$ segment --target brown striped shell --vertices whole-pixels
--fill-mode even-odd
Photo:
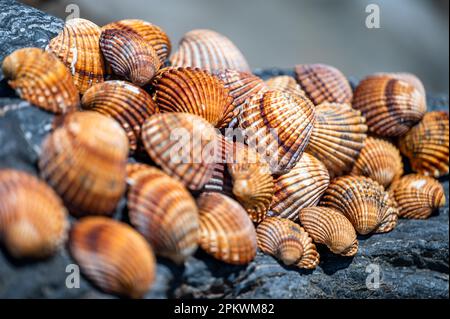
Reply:
[[[151,116],[144,124],[142,128],[142,141],[147,152],[155,163],[161,167],[163,171],[172,177],[182,182],[185,186],[191,190],[200,190],[212,176],[215,164],[218,160],[219,155],[217,151],[213,151],[213,153],[210,157],[208,151],[219,147],[216,132],[213,126],[201,117],[186,113],[164,113]]]
[[[94,284],[106,292],[133,298],[140,298],[146,293],[154,282],[156,270],[156,262],[151,248],[141,235],[128,225],[105,217],[85,217],[75,224],[71,231],[70,238],[70,251],[81,270]]]
[[[127,179],[129,185],[128,198],[128,210],[131,223],[150,243],[156,254],[169,258],[180,265],[197,250],[199,232],[199,221],[198,210],[194,199],[182,184],[156,168],[140,164],[128,164],[127,170],[130,174]]]
[[[258,247],[266,254],[271,255],[280,260],[286,265],[294,265],[300,268],[311,269],[316,268],[319,263],[319,255],[311,238],[305,230],[297,224],[287,219],[276,217],[268,217],[258,225],[256,230],[257,234]]]
[[[265,81],[265,85],[266,84],[268,88],[273,89],[279,90],[292,95],[298,95],[302,97],[306,97],[305,93],[297,82],[296,79],[290,76],[277,76]]]
[[[223,135],[217,134],[219,154],[217,161],[214,165],[213,172],[211,177],[204,186],[202,190],[204,192],[218,192],[233,198],[232,187],[232,178],[227,167],[227,163],[229,160],[230,153],[233,149],[233,144],[226,139]]]
[[[399,150],[391,143],[382,139],[371,137],[369,137],[365,140],[363,149],[362,149],[358,158],[355,163],[351,172],[351,175],[369,177],[386,188],[391,184],[391,182],[399,178],[403,175],[403,162]]]
[[[251,71],[249,66],[245,58],[237,47],[225,36],[214,31],[205,29],[198,29],[190,31],[184,35],[179,44],[178,51],[174,53],[170,59],[172,66],[177,67],[194,67],[206,70],[212,72],[227,69],[232,69],[247,72]]]
[[[118,121],[128,136],[130,151],[134,152],[137,148],[141,133],[141,127],[147,118],[156,112],[157,107],[149,94],[142,89],[130,83],[123,81],[108,81],[98,84],[92,87],[84,94],[81,102],[83,109],[95,111],[112,118]]]
[[[39,166],[41,174],[63,199],[65,203],[72,213],[78,216],[90,214],[108,215],[112,213],[125,190],[126,184],[125,179],[128,150],[128,141],[125,133],[118,123],[112,119],[95,112],[74,112],[64,117],[58,127],[42,143],[42,153],[39,160]]]
[[[166,68],[156,76],[153,84],[155,89],[154,99],[162,113],[167,112],[182,112],[194,114],[203,117],[214,126],[220,128],[226,126],[234,116],[234,108],[233,99],[230,95],[229,91],[218,78],[206,72],[199,69],[185,68]]]
[[[306,151],[313,155],[325,164],[331,177],[343,175],[349,172],[364,145],[364,141],[366,137],[367,127],[365,124],[365,119],[360,112],[352,109],[350,105],[346,104],[322,103],[316,107],[316,120],[309,143],[306,149]]]
[[[421,122],[415,126],[403,136],[399,139],[399,147],[401,152],[408,157],[413,171],[426,175],[438,177],[448,174],[449,170],[449,116],[448,112],[440,111],[427,112]]]
[[[410,73],[404,72],[381,72],[374,74],[377,76],[390,76],[398,79],[407,82],[412,85],[425,97],[426,97],[426,91],[424,86],[421,80],[415,75]]]
[[[351,104],[353,93],[350,85],[344,74],[336,68],[325,64],[304,64],[295,66],[295,73],[296,79],[302,89],[306,94],[307,97],[316,105],[326,102],[344,104]]]
[[[33,257],[38,258],[47,257],[55,253],[64,243],[67,237],[67,232],[69,225],[67,218],[67,212],[60,199],[50,187],[35,177],[24,172],[10,169],[1,169],[0,174],[0,238],[8,252],[13,256],[17,258],[26,258]]]
[[[355,229],[360,234],[365,235],[372,232],[379,233],[389,232],[396,226],[398,218],[398,211],[395,203],[381,185],[367,177],[343,176],[333,180],[321,199],[320,204],[322,206],[333,208],[339,211],[351,222]]]
[[[446,202],[445,193],[442,185],[436,180],[430,177],[417,174],[409,174],[394,182],[391,186],[390,190],[398,205],[400,217],[409,218],[423,219],[427,218],[437,209],[444,206]]]
[[[285,174],[279,176],[275,178],[275,191],[270,210],[270,215],[285,218],[292,220],[297,220],[299,211],[303,208],[314,206],[319,202],[320,198],[327,188],[330,182],[329,174],[324,164],[308,153],[304,153],[301,159],[292,170]]]
[[[421,120],[426,110],[426,105],[422,94],[412,85],[395,77],[389,76],[375,76],[367,77],[359,83],[354,93],[353,104],[353,108],[360,110],[366,118],[367,124],[371,132],[384,137],[394,137],[403,135],[413,126]]]
[[[24,48],[15,51],[4,59],[2,66],[3,73],[5,78],[9,79],[8,84],[17,92],[20,97],[45,110],[55,113],[64,113],[76,110],[79,104],[79,94],[74,84],[70,73],[66,66],[53,55],[38,48]]]
[[[353,256],[357,253],[358,247],[358,242],[355,230],[350,221],[341,213],[331,208],[323,207],[309,207],[301,210],[299,214],[299,219],[301,224],[316,243],[325,244],[333,253],[345,256]]]
[[[159,57],[161,65],[164,65],[170,53],[171,49],[171,45],[170,40],[167,35],[160,27],[145,21],[137,19],[126,19],[114,22],[113,22],[103,27],[102,30],[117,29],[133,33],[141,37],[152,46],[157,53]]]
[[[54,38],[50,42],[48,46],[48,50],[56,55],[70,70],[75,84],[82,95],[88,88],[97,83],[103,82],[106,71],[103,57],[99,43],[101,33],[101,29],[97,25],[90,21],[84,19],[76,18],[67,21],[63,30]]]
[[[153,47],[141,37],[135,33],[116,29],[107,29],[101,32],[100,42],[100,46],[105,59],[109,64],[116,75],[123,77],[138,86],[144,86],[153,78],[160,67],[161,63],[157,54]]]
[[[227,263],[239,265],[247,264],[255,258],[257,248],[256,235],[255,229],[246,211],[234,200],[226,196],[219,193],[202,193],[197,201],[200,217],[200,239],[199,243],[202,249],[216,258]]]
[[[254,96],[240,112],[238,118],[239,125],[246,139],[246,143],[250,146],[256,149],[264,148],[267,152],[263,155],[268,159],[272,173],[279,174],[286,172],[293,168],[302,155],[305,148],[309,141],[315,120],[315,114],[314,107],[311,102],[307,99],[292,95],[292,96],[277,90],[268,90]]]

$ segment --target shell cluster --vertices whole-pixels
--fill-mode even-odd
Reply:
[[[449,164],[448,112],[426,112],[425,88],[416,76],[406,73],[377,73],[364,78],[353,92],[345,75],[334,67],[322,64],[299,64],[294,69],[293,75],[263,79],[253,74],[243,54],[230,39],[212,30],[194,30],[186,33],[173,54],[170,39],[161,27],[142,20],[130,19],[116,21],[101,27],[85,19],[74,19],[67,22],[61,33],[51,40],[46,50],[27,48],[16,50],[3,61],[3,73],[19,96],[37,107],[57,114],[51,131],[42,143],[37,166],[41,179],[9,168],[0,170],[0,240],[13,257],[46,257],[58,251],[69,237],[68,249],[84,275],[103,291],[127,297],[143,297],[154,283],[157,265],[155,255],[179,264],[187,263],[199,248],[212,257],[227,264],[244,265],[253,262],[259,250],[294,268],[313,269],[319,265],[318,245],[325,245],[334,254],[353,257],[358,251],[358,234],[383,233],[395,229],[399,217],[425,219],[445,203],[445,193],[436,178],[448,174]],[[407,156],[415,174],[409,174],[400,154]],[[128,214],[119,223],[114,213],[120,210]]]

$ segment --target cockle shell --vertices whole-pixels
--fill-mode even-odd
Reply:
[[[229,160],[229,156],[233,149],[233,143],[229,141],[221,134],[217,134],[219,153],[219,158],[214,165],[213,172],[211,177],[204,186],[202,192],[219,192],[230,197],[233,197],[232,188],[232,178],[227,167],[227,163]]]
[[[217,134],[213,126],[201,117],[192,114],[184,113],[164,113],[151,116],[144,124],[142,128],[142,141],[147,152],[155,163],[161,167],[167,174],[182,182],[185,186],[191,190],[200,190],[211,177],[214,169],[214,165],[219,159]]]
[[[444,190],[441,184],[433,178],[417,174],[409,174],[396,181],[393,182],[390,189],[398,205],[400,217],[422,219],[428,218],[434,210],[444,206],[446,201]]]
[[[42,147],[42,153],[39,160],[40,173],[63,199],[70,211],[77,216],[91,214],[108,215],[112,213],[123,193],[126,186],[125,178],[128,149],[128,141],[125,133],[118,123],[112,119],[95,112],[76,112],[66,115],[57,128],[44,141]]]
[[[279,90],[292,95],[298,95],[302,97],[306,97],[306,93],[302,90],[300,86],[294,78],[290,76],[277,76],[265,81],[265,85],[266,84],[268,88],[273,89]]]
[[[395,203],[381,185],[369,178],[361,176],[342,176],[333,180],[323,196],[319,205],[336,209],[344,215],[351,222],[355,229],[360,234],[365,235],[372,232],[379,233],[389,232],[396,226],[398,218],[398,211]]]
[[[197,29],[186,33],[180,41],[178,51],[174,53],[170,59],[172,66],[177,67],[194,67],[206,70],[212,72],[227,69],[232,69],[247,72],[251,72],[250,68],[245,58],[237,47],[225,36],[214,31],[205,29]]]
[[[399,147],[401,152],[408,157],[413,170],[424,175],[439,177],[448,174],[449,170],[449,116],[448,112],[441,111],[427,112],[421,122],[415,126],[403,136],[399,139]]]
[[[311,238],[305,230],[297,224],[287,219],[276,217],[268,217],[258,225],[256,230],[257,234],[258,247],[265,253],[273,256],[280,260],[286,265],[294,265],[300,268],[313,269],[319,264],[319,255]]]
[[[134,152],[137,148],[141,133],[141,127],[147,118],[156,112],[157,107],[149,94],[142,89],[130,83],[122,81],[107,81],[91,87],[83,96],[82,101],[82,108],[86,110],[92,110],[113,118],[122,126],[128,136],[130,151]]]
[[[285,174],[279,176],[275,178],[275,191],[270,210],[271,215],[293,220],[297,220],[299,211],[303,208],[314,206],[319,202],[320,198],[327,188],[330,182],[329,174],[324,164],[308,153],[304,153],[301,159],[292,170]]]
[[[1,169],[0,174],[0,238],[4,245],[11,255],[17,258],[22,258],[35,257],[39,258],[46,257],[56,252],[63,244],[67,237],[67,232],[69,224],[67,218],[67,212],[60,199],[51,188],[35,177],[24,172],[10,169]]]
[[[200,217],[200,239],[199,243],[202,249],[216,258],[227,263],[241,265],[249,263],[255,257],[257,248],[256,235],[255,229],[246,211],[234,200],[220,193],[202,193],[197,201]]]
[[[157,54],[153,47],[141,37],[135,33],[117,29],[106,29],[101,33],[100,42],[100,46],[104,56],[115,74],[125,78],[138,86],[144,86],[152,79],[161,66],[161,63]]]
[[[301,210],[299,214],[299,219],[301,224],[311,237],[316,243],[325,244],[333,253],[345,256],[353,256],[357,253],[358,247],[358,243],[355,230],[350,221],[341,213],[331,208],[323,207],[309,207]]]
[[[129,186],[128,199],[129,216],[131,223],[150,243],[156,254],[169,258],[180,264],[195,252],[197,248],[200,228],[198,210],[194,199],[182,184],[156,168],[140,164],[129,164],[127,170],[132,172],[127,178]]]
[[[270,165],[272,173],[279,174],[289,171],[297,163],[309,141],[315,121],[315,114],[314,107],[308,99],[302,98],[295,95],[289,95],[280,91],[274,90],[268,90],[254,96],[240,112],[238,119],[239,126],[242,130],[248,145],[256,149],[264,148],[266,151],[265,157],[270,159]]]
[[[349,172],[364,145],[364,141],[366,137],[367,127],[365,124],[365,119],[360,112],[352,109],[350,105],[346,104],[322,103],[316,107],[316,120],[309,143],[305,150],[317,158],[327,167],[331,177],[343,175]]]
[[[24,48],[15,51],[4,59],[2,66],[4,76],[9,79],[8,84],[17,92],[20,97],[45,110],[57,113],[64,113],[76,110],[79,104],[79,95],[77,89],[74,84],[70,73],[66,66],[53,55],[38,48]]]
[[[421,120],[426,110],[426,105],[422,94],[412,85],[404,81],[392,76],[375,76],[367,77],[358,85],[354,93],[353,104],[353,108],[360,110],[365,117],[370,131],[378,135],[385,137],[394,137],[403,135],[413,126]]]
[[[145,21],[137,19],[123,19],[125,20],[116,21],[104,26],[101,30],[116,29],[122,30],[134,33],[140,36],[152,46],[155,50],[159,56],[161,65],[164,65],[170,53],[171,49],[171,45],[170,40],[167,35],[160,27]]]
[[[71,253],[83,273],[95,284],[104,291],[132,298],[140,298],[148,291],[154,281],[156,269],[155,259],[151,248],[141,235],[128,225],[105,217],[85,217],[75,224],[71,231],[69,244]]]
[[[153,83],[155,90],[154,99],[158,106],[161,112],[182,112],[194,114],[203,117],[214,126],[219,128],[227,125],[234,116],[234,107],[233,100],[228,89],[224,85],[218,78],[206,72],[199,69],[185,68],[166,68],[157,75]]]
[[[351,103],[353,95],[351,87],[344,74],[334,67],[323,64],[304,64],[295,66],[295,71],[296,79],[302,89],[306,94],[306,95],[316,106],[324,102],[347,104]]]
[[[399,150],[394,145],[387,141],[377,138],[369,137],[365,140],[363,149],[362,149],[358,158],[355,163],[351,172],[351,175],[369,177],[380,184],[385,188],[389,186],[391,182],[399,178],[403,175],[403,162]]]
[[[48,50],[56,55],[70,70],[75,84],[82,95],[87,89],[93,85],[104,81],[104,76],[107,72],[99,43],[101,33],[101,29],[94,23],[85,19],[75,18],[67,21],[63,30],[54,38],[50,42],[48,46]]]
[[[388,76],[396,78],[403,81],[407,82],[412,85],[425,97],[426,97],[426,91],[424,86],[421,80],[415,75],[410,73],[404,72],[389,72],[383,73],[385,72],[379,72],[381,73],[377,73],[374,75],[381,76]]]

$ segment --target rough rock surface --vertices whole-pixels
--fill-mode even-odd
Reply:
[[[449,298],[449,216],[448,205],[428,220],[401,220],[395,230],[387,234],[368,236],[360,239],[360,250],[354,258],[338,257],[320,246],[321,260],[320,266],[315,271],[305,271],[284,267],[271,257],[259,253],[254,261],[246,267],[229,266],[214,260],[200,251],[181,268],[165,260],[158,260],[157,281],[146,297],[151,298],[196,298],[200,297],[213,298],[429,298]],[[91,285],[85,278],[81,277],[80,288],[70,289],[66,287],[66,267],[74,262],[65,250],[52,258],[42,261],[17,261],[10,258],[4,249],[0,247],[0,298],[111,298],[112,296],[104,294]],[[53,116],[30,105],[14,96],[3,81],[0,86],[0,168],[11,167],[37,174],[36,162],[40,144],[50,129]],[[0,0],[0,63],[5,55],[20,47],[31,46],[44,47],[49,39],[62,27],[62,21],[10,0]],[[429,98],[429,109],[448,109],[448,98]],[[259,72],[264,78],[286,72],[275,69]],[[449,186],[448,177],[442,180],[448,198]],[[372,278],[379,273],[379,287],[374,287]],[[124,202],[119,208],[116,218],[125,218],[121,213]]]

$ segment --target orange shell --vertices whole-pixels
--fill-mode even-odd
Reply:
[[[294,78],[290,76],[277,76],[265,81],[265,84],[269,87],[267,88],[279,90],[292,95],[298,95],[302,97],[306,97],[306,93],[302,90],[300,86]]]

